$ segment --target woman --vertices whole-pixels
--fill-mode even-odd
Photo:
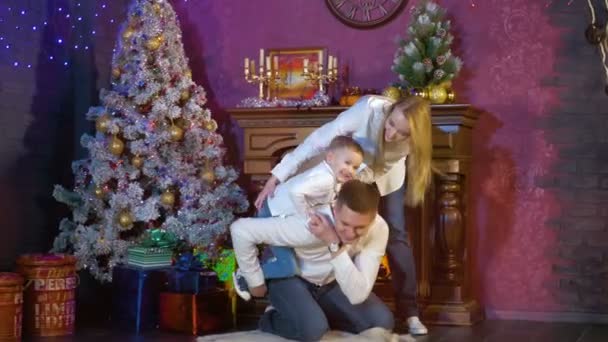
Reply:
[[[293,151],[285,156],[279,164],[273,168],[271,176],[254,203],[259,210],[265,198],[272,195],[277,184],[285,181],[296,173],[304,162],[324,152],[332,139],[339,135],[351,135],[365,150],[364,162],[367,167],[361,171],[362,180],[375,182],[382,196],[380,213],[389,225],[390,231],[387,252],[391,269],[398,314],[402,315],[401,319],[405,319],[410,333],[416,335],[427,334],[427,329],[418,319],[418,309],[416,301],[416,274],[412,250],[408,243],[407,233],[405,226],[404,200],[410,206],[416,206],[423,202],[425,193],[431,179],[431,157],[432,151],[430,105],[424,100],[418,97],[409,97],[396,102],[382,96],[365,96],[335,119],[314,131]],[[404,184],[407,163],[407,186]]]

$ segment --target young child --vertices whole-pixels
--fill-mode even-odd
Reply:
[[[299,215],[303,220],[308,221],[308,214],[314,211],[316,207],[333,203],[339,191],[341,184],[353,179],[363,160],[364,151],[356,141],[348,136],[336,136],[330,143],[323,161],[314,167],[289,179],[285,182],[278,185],[273,196],[266,199],[262,207],[257,213],[256,217],[266,217]],[[288,247],[270,246],[264,253],[261,264],[262,270],[266,279],[288,278],[299,273],[293,249]],[[247,284],[238,269],[233,276],[236,293],[245,300],[251,299]]]

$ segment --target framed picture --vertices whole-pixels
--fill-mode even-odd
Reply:
[[[282,82],[270,88],[270,97],[293,99],[310,99],[319,88],[318,84],[313,84],[304,78],[303,74],[304,70],[304,60],[308,59],[308,66],[309,70],[314,70],[314,66],[318,64],[323,58],[325,52],[325,48],[317,47],[311,48],[277,49],[271,49],[267,52],[273,62],[277,56],[278,64],[277,68]]]

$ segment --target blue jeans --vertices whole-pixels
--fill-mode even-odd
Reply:
[[[261,267],[265,277],[265,279],[275,279],[291,277],[299,274],[299,269],[293,248],[276,246],[267,246],[261,258]],[[270,217],[272,216],[266,200],[265,200],[261,209],[257,212],[256,217]]]
[[[385,220],[389,227],[389,238],[387,246],[387,252],[392,281],[395,293],[396,311],[401,314],[405,318],[412,316],[418,316],[419,312],[416,299],[417,288],[416,271],[412,248],[408,242],[408,234],[406,229],[404,199],[405,197],[405,183],[401,188],[389,194],[382,197],[380,203],[380,214]]]
[[[275,309],[265,312],[259,322],[260,330],[287,338],[302,341],[318,341],[330,328],[349,332],[357,334],[372,327],[381,327],[392,331],[394,324],[394,317],[389,308],[373,293],[362,303],[354,305],[350,303],[339,286],[335,281],[323,286],[317,286],[297,277],[271,280],[267,283],[270,301]]]

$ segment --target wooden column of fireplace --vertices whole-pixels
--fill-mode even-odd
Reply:
[[[479,113],[468,105],[463,104],[433,105],[432,112],[433,134],[433,164],[442,173],[436,175],[427,200],[421,208],[407,210],[408,229],[413,244],[418,274],[418,289],[423,318],[427,323],[463,325],[470,325],[483,318],[483,312],[471,290],[470,282],[473,262],[469,253],[468,243],[474,233],[468,224],[467,205],[469,199],[472,132]],[[309,108],[241,108],[228,110],[244,131],[243,171],[250,179],[250,194],[257,192],[264,183],[277,160],[287,151],[297,146],[316,128],[334,119],[346,107],[315,107]],[[392,291],[387,291],[387,284],[378,284],[376,291],[387,301],[392,301]]]

